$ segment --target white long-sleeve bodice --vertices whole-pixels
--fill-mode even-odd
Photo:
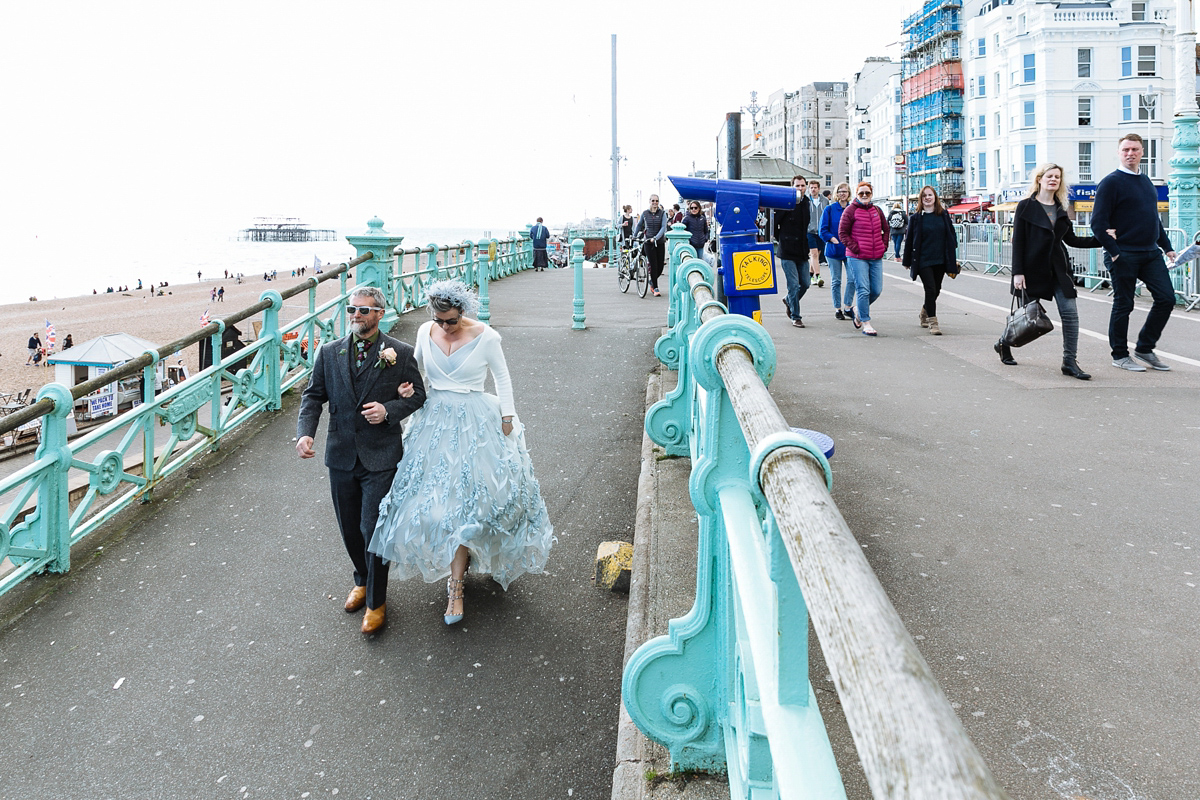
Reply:
[[[487,372],[491,371],[502,414],[507,416],[516,414],[511,380],[502,350],[500,334],[487,325],[478,337],[448,356],[432,343],[430,335],[433,323],[425,322],[419,329],[416,337],[415,356],[426,388],[464,393],[485,391]]]

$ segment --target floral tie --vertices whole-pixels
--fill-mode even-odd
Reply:
[[[360,339],[355,341],[356,355],[356,359],[355,363],[356,369],[361,369],[366,361],[366,354],[369,344],[366,340]]]

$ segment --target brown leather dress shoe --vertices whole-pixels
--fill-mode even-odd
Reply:
[[[355,612],[362,608],[365,604],[366,594],[365,586],[355,586],[348,595],[344,607],[346,612],[351,613]]]
[[[364,616],[361,629],[363,633],[368,635],[376,633],[383,627],[385,620],[385,613],[386,603],[375,609],[368,608]]]

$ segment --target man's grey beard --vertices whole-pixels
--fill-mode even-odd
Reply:
[[[349,331],[362,337],[367,324],[362,322],[354,321],[348,322],[348,327]],[[366,334],[373,332],[374,328],[370,328],[372,329],[366,330]]]

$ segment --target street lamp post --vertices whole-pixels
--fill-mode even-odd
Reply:
[[[1200,111],[1195,100],[1196,82],[1196,55],[1195,0],[1176,0],[1175,66],[1176,64],[1173,149],[1169,187],[1169,221],[1171,227],[1182,229],[1188,239],[1182,244],[1187,245],[1200,228]]]

